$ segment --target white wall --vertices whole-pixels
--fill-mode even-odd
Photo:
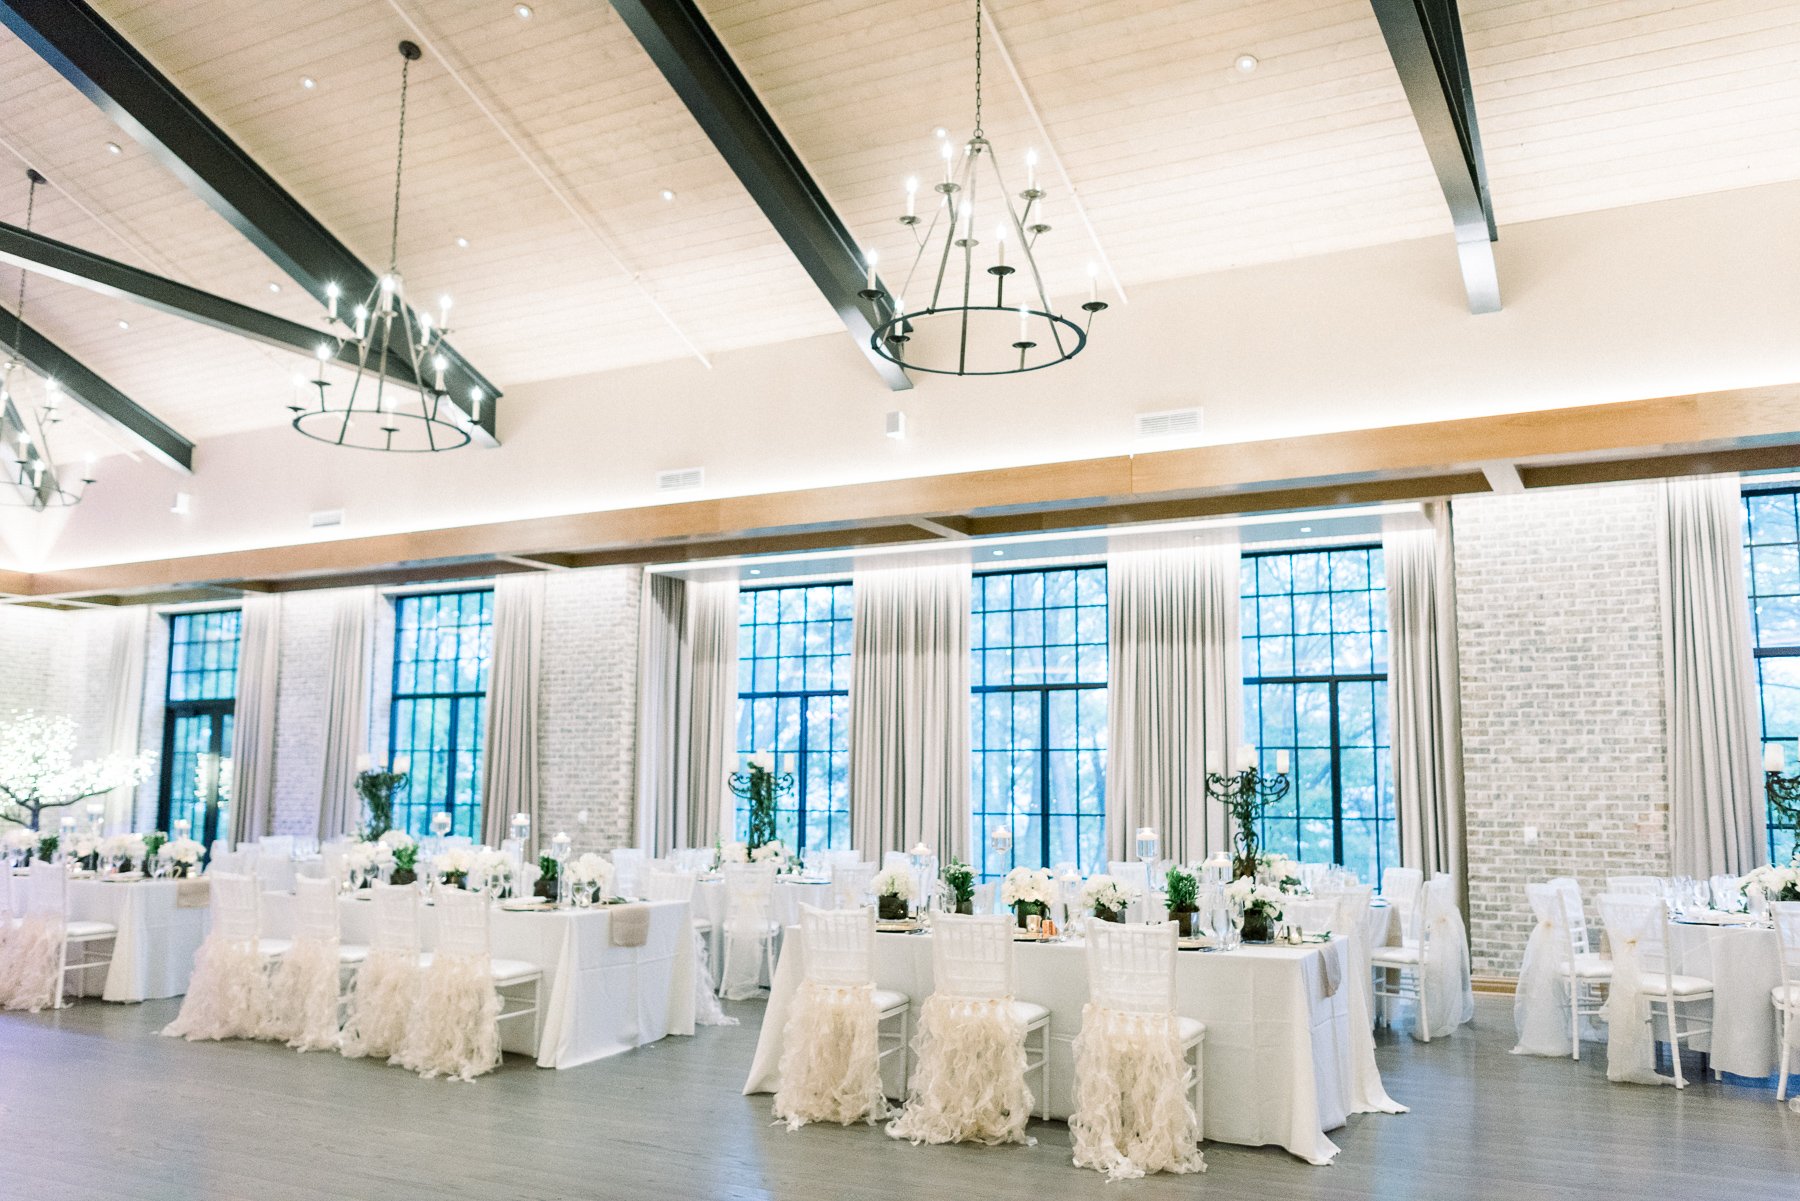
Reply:
[[[1071,365],[1014,379],[964,380],[922,377],[910,393],[887,392],[846,335],[720,354],[712,371],[688,360],[510,389],[502,407],[501,450],[383,458],[311,443],[282,426],[202,444],[191,479],[144,461],[107,460],[90,498],[64,517],[0,518],[0,565],[57,568],[281,544],[307,539],[310,511],[344,507],[343,537],[656,503],[655,470],[704,465],[711,494],[738,494],[1132,452],[1132,413],[1197,403],[1206,406],[1205,441],[1221,443],[1800,380],[1800,237],[1793,236],[1800,184],[1782,184],[1504,227],[1497,250],[1506,308],[1498,315],[1469,316],[1448,236],[1145,286],[1100,317],[1092,347]],[[883,413],[905,409],[910,433],[903,442],[882,437]],[[177,488],[195,495],[190,516],[168,512]],[[244,402],[284,406],[286,395]]]

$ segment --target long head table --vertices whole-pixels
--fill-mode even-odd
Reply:
[[[1181,952],[1177,965],[1177,1010],[1206,1024],[1204,1049],[1205,1140],[1247,1145],[1278,1145],[1313,1164],[1328,1164],[1339,1150],[1323,1132],[1343,1126],[1350,1112],[1403,1112],[1383,1091],[1374,1063],[1372,1038],[1347,941],[1341,938],[1324,945],[1247,947],[1228,952]],[[1077,943],[1019,943],[1015,949],[1015,998],[1047,1006],[1051,1012],[1051,1114],[1066,1119],[1073,1105],[1073,1043],[1088,996],[1085,948]],[[804,948],[796,930],[785,941],[745,1093],[776,1092],[788,1005],[804,974]],[[881,934],[876,937],[875,972],[877,987],[902,991],[918,1005],[933,991],[930,935]],[[898,1095],[898,1079],[888,1078],[889,1095]]]
[[[502,1025],[503,1049],[534,1056],[540,1067],[571,1068],[673,1035],[694,1034],[694,938],[688,902],[649,902],[650,926],[643,947],[616,947],[611,943],[611,910],[607,907],[520,912],[494,908],[489,929],[493,957],[540,964],[544,972],[541,996],[544,1008],[541,1039],[532,1046],[530,1024],[522,1020]],[[342,942],[366,945],[371,940],[373,905],[348,896],[340,901]],[[263,893],[263,931],[266,937],[289,937],[293,923],[291,894]],[[422,908],[421,936],[426,951],[436,944],[432,909]]]

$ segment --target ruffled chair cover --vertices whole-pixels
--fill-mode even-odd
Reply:
[[[62,984],[62,967],[67,928],[66,913],[66,869],[60,864],[33,861],[26,891],[23,919],[7,938],[7,954],[0,961],[0,1002],[8,1009],[36,1012],[57,1006]]]
[[[1613,1081],[1647,1084],[1673,1084],[1673,1079],[1655,1072],[1655,1035],[1644,995],[1643,978],[1648,971],[1662,971],[1664,908],[1662,900],[1647,895],[1607,893],[1597,899],[1612,953],[1613,971],[1608,997],[1601,1012],[1608,1025],[1608,1079]]]
[[[336,886],[331,880],[299,878],[296,882],[296,937],[275,968],[271,983],[270,1013],[264,1037],[283,1042],[300,1051],[337,1049],[340,1043],[339,1004],[341,985],[340,944]]]
[[[417,919],[418,893],[413,887],[373,884],[374,938],[368,955],[358,971],[349,996],[340,1045],[341,1054],[347,1058],[388,1057],[400,1049],[410,1025],[423,975]]]
[[[431,962],[425,971],[412,1019],[399,1050],[389,1061],[429,1079],[441,1075],[466,1083],[498,1067],[502,1059],[498,1023],[502,1003],[494,984],[487,936],[488,898],[464,890],[439,886],[435,892],[438,943]]]
[[[989,1145],[1036,1142],[1024,1133],[1036,1099],[1024,1081],[1028,1061],[1024,1045],[1026,1025],[1013,1008],[1011,992],[1012,919],[1004,916],[939,916],[933,922],[933,962],[936,991],[921,1005],[914,1045],[915,1061],[906,1106],[886,1128],[888,1135],[918,1143],[974,1142]]]
[[[1091,999],[1083,1008],[1081,1028],[1073,1044],[1076,1074],[1073,1112],[1069,1120],[1075,1166],[1099,1169],[1111,1180],[1135,1179],[1156,1172],[1188,1173],[1206,1171],[1198,1145],[1200,1130],[1190,1091],[1189,1073],[1174,1007],[1176,925],[1118,927],[1099,922],[1089,929],[1087,952]]]
[[[1429,1006],[1429,1028],[1433,1038],[1452,1033],[1457,1027],[1474,1019],[1474,1007],[1469,950],[1465,927],[1455,900],[1455,883],[1452,877],[1440,874],[1428,882],[1424,890],[1422,919],[1424,936],[1429,946],[1425,968],[1425,1005]],[[1421,1038],[1423,1024],[1414,1022],[1414,1039]]]
[[[162,1030],[164,1036],[183,1037],[191,1041],[262,1037],[269,1015],[269,982],[258,944],[258,887],[254,877],[222,873],[211,880],[212,929],[196,954],[194,971],[177,1018]]]
[[[752,998],[760,994],[764,962],[772,932],[772,917],[775,864],[726,864],[723,870],[726,890],[725,949],[721,972],[721,993],[726,999],[739,1000]]]
[[[824,910],[802,904],[800,914],[806,973],[796,992],[783,1033],[783,1050],[780,1061],[781,1086],[773,1098],[773,1115],[796,1131],[809,1122],[874,1123],[890,1113],[879,1071],[878,1015],[872,971],[873,911],[867,908]]]

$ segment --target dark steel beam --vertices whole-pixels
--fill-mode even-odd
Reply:
[[[1460,263],[1471,313],[1495,312],[1501,308],[1498,277],[1492,246],[1497,237],[1456,0],[1370,0],[1452,216]]]
[[[20,325],[15,314],[0,307],[0,346],[38,374],[55,379],[66,395],[128,435],[169,466],[192,472],[193,444],[27,324]]]
[[[283,350],[292,350],[312,361],[318,346],[332,341],[323,332],[116,261],[4,222],[0,222],[0,261],[110,297],[122,299]],[[387,357],[389,377],[416,387],[410,360],[390,349]],[[356,342],[345,342],[336,351],[337,360],[354,368],[358,358]]]
[[[886,299],[871,301],[858,295],[866,283],[866,268],[857,244],[771,116],[692,0],[612,0],[613,6],[829,302],[884,382],[895,391],[912,387],[902,368],[872,350],[872,333],[892,315]]]
[[[0,0],[0,22],[95,104],[321,304],[326,303],[328,285],[337,284],[345,303],[355,304],[375,289],[379,276],[338,239],[83,0]],[[493,446],[499,390],[452,348],[445,344],[446,382],[453,403],[467,415],[471,388],[483,392],[480,420],[471,424],[477,441]]]

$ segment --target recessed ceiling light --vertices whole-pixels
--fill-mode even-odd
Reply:
[[[660,193],[661,198],[666,202],[672,202],[675,198],[675,191],[668,189],[663,189]]]
[[[122,154],[122,148],[118,143],[109,141],[105,145],[107,151],[114,156]]]
[[[947,129],[943,127],[936,127],[934,130],[934,136],[941,139],[947,137]]]
[[[1243,74],[1253,73],[1259,65],[1259,58],[1246,52],[1238,55],[1234,60],[1234,66],[1237,71]]]
[[[122,331],[127,331],[131,328],[129,323],[126,319],[121,319],[117,321],[118,328]]]
[[[300,86],[305,90],[312,90],[317,87],[315,79],[309,76],[303,76],[300,81]]]
[[[998,557],[1004,556],[1005,552],[1004,550],[997,549],[992,552],[993,556]]]
[[[534,11],[531,6],[524,4],[516,4],[514,8],[515,15],[522,20],[528,20],[534,15]]]
[[[1300,527],[1300,532],[1304,533],[1308,533],[1312,532],[1312,527],[1309,525]]]
[[[272,294],[278,294],[282,290],[281,286],[278,282],[272,281],[267,284],[268,291]]]
[[[757,568],[749,568],[749,574],[754,575],[761,575],[761,569]]]
[[[470,244],[469,239],[463,236],[458,236],[455,240],[455,245],[459,248],[468,248]]]

